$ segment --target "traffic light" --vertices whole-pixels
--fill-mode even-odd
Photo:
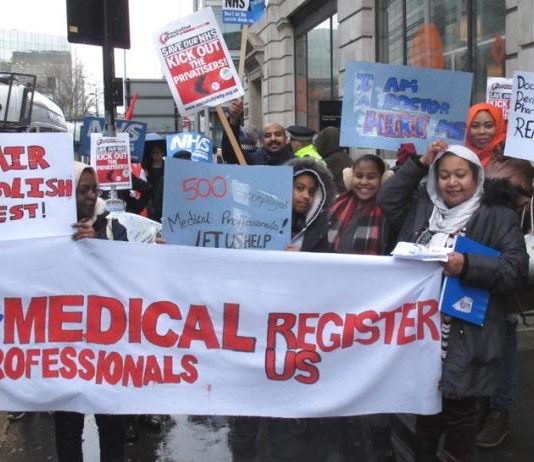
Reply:
[[[104,4],[107,4],[108,11],[107,18],[111,47],[116,48],[130,49],[129,18],[129,7],[128,0],[66,0],[67,11],[68,41],[71,43],[78,43],[102,46],[104,45]]]

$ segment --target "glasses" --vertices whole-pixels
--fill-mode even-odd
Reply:
[[[93,194],[97,197],[101,197],[104,191],[96,187],[81,186],[81,187],[77,189],[77,194],[81,196],[86,196],[92,194]]]

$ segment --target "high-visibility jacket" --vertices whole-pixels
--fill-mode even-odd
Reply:
[[[313,158],[324,163],[324,161],[320,155],[317,151],[313,144],[308,144],[310,145],[305,146],[297,151],[295,152],[295,156],[299,158],[305,157],[308,156]]]

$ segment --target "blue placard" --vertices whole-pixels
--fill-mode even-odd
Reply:
[[[450,316],[458,318],[477,325],[483,325],[490,297],[489,291],[485,289],[466,285],[457,276],[450,276],[445,279],[440,302],[440,308],[441,312]],[[496,257],[500,255],[498,251],[463,236],[459,236],[456,241],[455,247],[455,251],[460,253],[490,256]]]
[[[166,136],[167,150],[167,156],[171,157],[176,153],[183,150],[191,152],[191,160],[201,162],[214,163],[213,152],[213,144],[210,138],[199,132],[182,132]]]
[[[265,0],[249,0],[248,10],[246,7],[246,1],[240,0],[223,0],[223,23],[240,24],[252,24],[260,20],[265,10]]]
[[[424,153],[428,143],[437,140],[445,140],[450,144],[462,144],[465,136],[467,114],[471,98],[472,74],[434,69],[363,62],[348,62],[346,67],[342,113],[340,145],[345,146],[397,150],[401,143],[413,143],[418,153]]]
[[[117,133],[125,132],[130,134],[130,154],[132,162],[141,162],[143,158],[143,154],[147,125],[146,123],[133,120],[117,119],[115,121]],[[105,124],[105,119],[99,117],[85,116],[83,120],[83,124],[81,132],[81,154],[85,156],[90,156],[90,133],[103,133]]]
[[[292,185],[293,171],[291,167],[282,166],[278,167],[223,165],[192,162],[186,160],[167,158],[165,162],[163,211],[162,221],[164,238],[171,244],[176,244],[205,247],[283,250],[289,244],[291,237]]]

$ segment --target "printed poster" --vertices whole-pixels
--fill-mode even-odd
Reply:
[[[293,171],[291,167],[284,166],[278,167],[222,165],[194,162],[178,159],[168,158],[165,162],[163,214],[162,221],[164,238],[168,243],[202,247],[259,249],[284,250],[291,240],[291,224]]]
[[[341,129],[341,146],[384,149],[396,151],[402,143],[413,143],[418,153],[423,153],[430,142],[437,140],[444,140],[450,144],[462,144],[465,137],[467,115],[471,98],[472,73],[457,72],[415,67],[353,61],[347,63],[346,67]]]
[[[211,139],[203,134],[198,132],[182,132],[166,136],[167,147],[167,157],[172,157],[181,151],[188,151],[191,155],[191,161],[214,163],[213,144]]]
[[[499,77],[488,77],[487,82],[486,102],[491,104],[500,109],[505,120],[507,120],[510,106],[510,102],[512,91],[512,86],[513,80]]]
[[[222,0],[223,23],[246,24],[251,24],[260,20],[265,10],[265,0]]]
[[[519,71],[514,72],[512,94],[504,155],[528,160],[534,162],[534,73],[530,72]]]
[[[208,106],[216,106],[244,95],[243,90],[232,60],[215,17],[211,8],[204,8],[191,15],[168,24],[154,36],[155,44],[165,76],[179,111],[182,116],[193,114]]]
[[[0,240],[6,240],[71,235],[73,231],[72,224],[77,222],[74,177],[74,163],[73,141],[70,134],[62,133],[0,133]]]
[[[91,166],[96,170],[99,188],[104,190],[109,189],[131,189],[131,176],[129,135],[126,133],[119,133],[114,137],[110,137],[97,133],[91,133]]]

